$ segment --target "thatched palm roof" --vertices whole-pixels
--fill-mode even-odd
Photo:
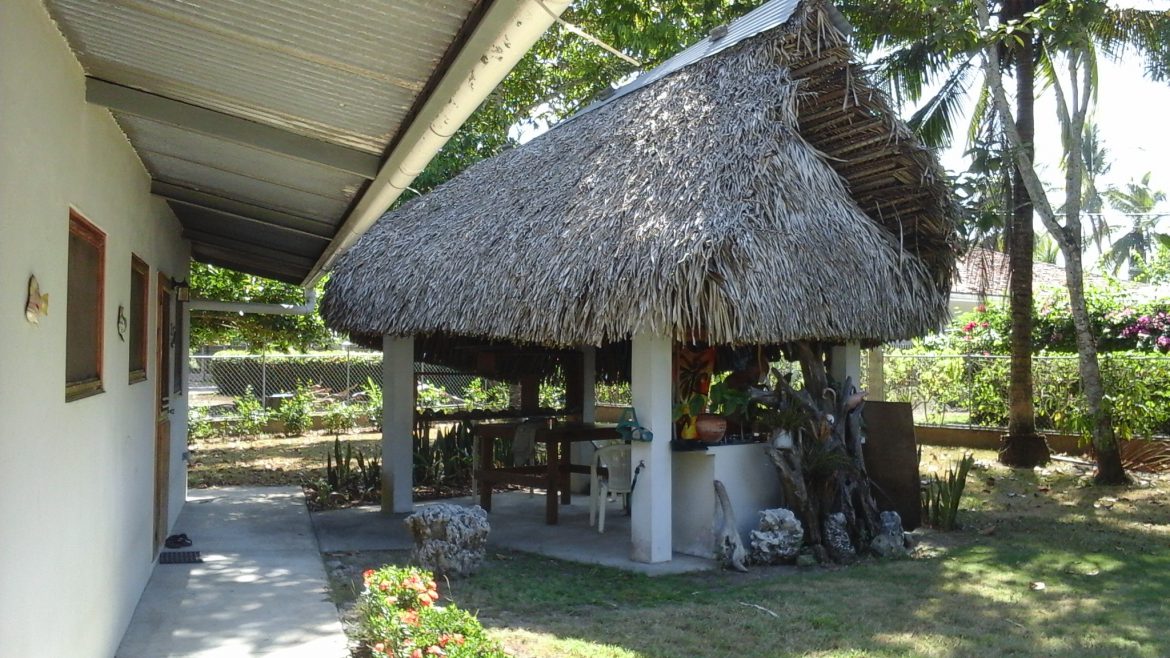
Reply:
[[[886,341],[924,334],[944,322],[955,256],[951,201],[933,155],[918,145],[881,97],[865,84],[826,5],[803,2],[785,23],[584,112],[525,145],[475,165],[446,184],[384,216],[335,266],[321,308],[330,327],[359,336],[436,334],[555,345],[603,344],[645,332],[726,344],[775,343],[801,339]]]

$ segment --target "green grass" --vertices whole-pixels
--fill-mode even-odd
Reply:
[[[1170,532],[1169,480],[1158,476],[1145,486],[1125,488],[1089,487],[1083,476],[1067,465],[1031,472],[1014,472],[996,465],[991,452],[975,452],[979,461],[971,475],[958,520],[965,527],[953,533],[926,533],[914,559],[885,562],[870,561],[841,568],[754,568],[748,575],[725,572],[652,578],[520,553],[492,554],[476,577],[439,585],[442,594],[478,616],[516,656],[645,657],[799,656],[864,657],[1057,656],[1170,656]],[[342,557],[354,574],[385,561],[405,561],[406,554],[353,554]],[[927,449],[923,467],[943,468],[958,455],[954,450]],[[336,592],[352,597],[352,589],[342,585]]]

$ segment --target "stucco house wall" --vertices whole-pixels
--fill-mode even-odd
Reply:
[[[31,0],[0,1],[0,657],[112,656],[152,570],[156,344],[155,295],[159,271],[178,280],[187,278],[189,253],[177,221],[163,200],[150,196],[147,172],[107,110],[85,103],[83,71],[42,4]],[[72,207],[106,233],[103,336],[104,393],[66,403],[65,371],[68,216]],[[131,252],[150,264],[148,381],[129,384],[129,344],[119,339],[116,323],[118,305],[129,306]],[[173,395],[168,522],[174,523],[185,498],[186,399]],[[23,317],[28,277],[34,273],[50,297],[49,314],[34,326]]]

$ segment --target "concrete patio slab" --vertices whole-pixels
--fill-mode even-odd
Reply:
[[[589,522],[588,497],[575,497],[573,504],[560,507],[559,524],[550,526],[545,523],[545,497],[538,489],[535,495],[520,491],[493,494],[490,522],[489,547],[524,551],[575,562],[602,565],[650,575],[659,575],[719,569],[715,561],[676,553],[670,562],[650,564],[630,560],[630,517],[624,515],[617,502],[611,502],[607,510],[605,533],[599,533]],[[407,514],[382,515],[375,505],[312,513],[313,524],[323,553],[371,550],[410,550],[414,543],[402,521]],[[416,509],[441,501],[466,506],[478,504],[478,498],[465,497],[417,503]]]
[[[157,564],[116,655],[121,658],[151,658],[174,657],[227,658],[254,656],[289,658],[343,658],[349,655],[346,638],[334,604],[329,600],[326,577],[301,490],[295,487],[228,487],[192,491],[173,532],[187,534],[195,543],[188,550],[201,550],[203,564]]]

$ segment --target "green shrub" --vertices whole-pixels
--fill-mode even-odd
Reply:
[[[439,598],[435,581],[431,573],[419,569],[386,566],[376,570],[368,570],[363,574],[364,586],[357,605],[358,621],[358,638],[373,656],[390,656],[396,658],[429,658],[433,656],[446,656],[450,658],[503,658],[507,655],[497,643],[488,637],[482,626],[474,616],[452,605],[441,607],[435,605]]]
[[[953,468],[949,468],[943,478],[931,473],[921,494],[922,514],[926,524],[938,529],[948,531],[956,528],[958,510],[969,472],[974,463],[973,455],[966,453]],[[921,451],[919,451],[919,459],[921,462]]]
[[[215,424],[211,420],[210,415],[203,410],[198,408],[192,408],[189,414],[188,427],[188,435],[189,439],[200,440],[215,437],[217,432]]]
[[[438,487],[445,486],[456,487],[469,484],[471,480],[474,449],[474,438],[470,423],[460,422],[439,433],[438,437],[433,441],[429,440],[429,423],[421,422],[416,425],[413,437],[413,475],[415,484]],[[497,446],[505,442],[497,441]]]
[[[340,401],[334,401],[326,408],[323,419],[325,429],[336,436],[342,433],[348,432],[356,426],[358,413],[355,405]]]
[[[383,423],[383,395],[381,385],[371,377],[367,377],[363,389],[365,400],[365,411],[372,427],[380,431]]]
[[[482,409],[501,410],[509,407],[509,386],[503,382],[492,382],[476,376],[470,382],[465,393],[465,402],[468,409]]]
[[[310,388],[302,384],[298,384],[295,393],[282,401],[276,413],[276,417],[284,423],[284,436],[298,436],[311,428],[313,406],[315,398]]]
[[[267,426],[269,415],[261,402],[255,395],[252,388],[247,386],[243,395],[235,398],[234,402],[236,417],[229,423],[229,431],[232,436],[251,436],[263,433]]]
[[[598,382],[595,387],[595,394],[597,403],[608,405],[627,406],[633,403],[629,384],[624,382],[614,383],[604,383]]]

